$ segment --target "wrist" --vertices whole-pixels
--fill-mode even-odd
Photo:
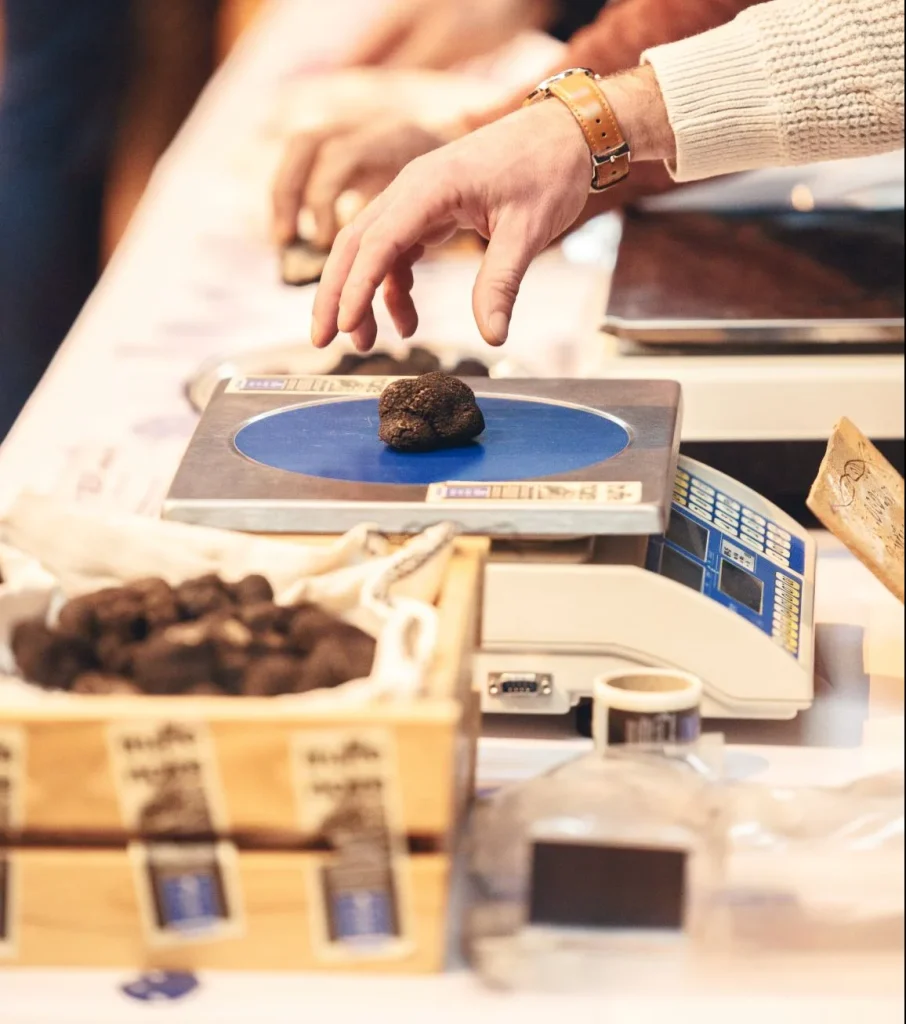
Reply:
[[[603,80],[600,84],[626,140],[630,146],[633,159],[639,161],[670,160],[675,156],[675,140],[653,68],[644,66],[631,71]]]

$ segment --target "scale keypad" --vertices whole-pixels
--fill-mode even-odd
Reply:
[[[671,524],[665,537],[655,539],[649,551],[648,567],[700,591],[753,623],[794,657],[799,655],[802,626],[802,580],[805,570],[805,544],[779,524],[681,468],[675,478]]]

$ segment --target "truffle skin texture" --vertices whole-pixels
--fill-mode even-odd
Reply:
[[[412,452],[423,452],[466,444],[481,434],[485,427],[485,422],[472,390],[457,378],[438,372],[432,372],[416,378],[395,381],[384,390],[379,401],[379,437],[388,446],[399,451]]]
[[[79,638],[57,634],[40,622],[26,621],[18,624],[13,631],[11,646],[18,666],[24,678],[48,688],[69,689],[78,676],[95,668],[97,664],[90,646]]]

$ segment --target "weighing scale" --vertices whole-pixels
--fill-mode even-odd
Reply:
[[[792,519],[731,478],[678,456],[681,404],[679,385],[663,381],[470,379],[488,426],[476,444],[432,453],[404,454],[390,451],[378,441],[378,396],[393,378],[264,376],[239,378],[221,386],[207,407],[170,490],[163,515],[173,520],[260,533],[338,533],[364,521],[392,533],[412,533],[438,521],[455,521],[467,532],[492,538],[475,678],[485,713],[565,714],[590,694],[597,674],[631,664],[678,667],[702,677],[706,688],[705,715],[724,718],[790,718],[812,703],[815,543]]]

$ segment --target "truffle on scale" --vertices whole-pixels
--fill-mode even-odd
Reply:
[[[388,446],[401,452],[425,452],[468,444],[481,434],[485,428],[484,418],[471,388],[458,378],[439,372],[431,372],[416,378],[408,378],[393,382],[383,392],[379,401],[379,438]]]

